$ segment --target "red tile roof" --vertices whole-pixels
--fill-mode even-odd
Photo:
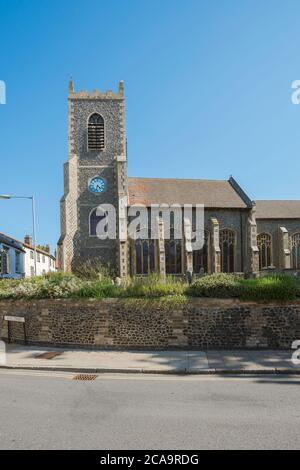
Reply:
[[[169,204],[204,204],[205,207],[212,208],[236,208],[243,209],[248,207],[243,200],[228,181],[220,180],[175,179],[148,178],[130,177],[128,185],[129,193],[129,204],[142,204],[148,206],[152,204],[160,204],[164,203]]]

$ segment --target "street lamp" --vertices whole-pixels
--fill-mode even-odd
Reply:
[[[37,263],[36,242],[36,226],[35,219],[36,221],[35,212],[35,201],[34,196],[17,196],[2,194],[4,195],[0,195],[0,199],[24,199],[31,200],[32,202],[32,213],[33,233],[34,254],[34,265],[35,277],[37,274]]]

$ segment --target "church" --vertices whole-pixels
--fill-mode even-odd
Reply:
[[[103,265],[108,265],[117,276],[145,275],[155,272],[169,275],[184,276],[188,271],[197,274],[227,272],[236,273],[248,277],[274,272],[300,272],[300,200],[251,200],[235,179],[221,180],[128,177],[127,172],[127,148],[126,141],[124,84],[121,80],[117,92],[83,91],[75,92],[73,81],[69,81],[68,114],[69,151],[68,160],[64,165],[64,194],[61,200],[61,234],[58,244],[58,258],[59,268],[64,271],[72,271],[78,262],[94,259],[99,259]],[[191,228],[182,214],[182,236],[178,236],[171,223],[170,236],[166,237],[163,218],[158,218],[158,236],[152,239],[151,235],[133,239],[127,236],[129,206],[151,207],[163,204],[170,205],[175,204],[192,206],[204,205],[203,245],[198,249],[193,249],[190,238]],[[97,235],[97,224],[104,218],[99,215],[99,208],[108,204],[116,208],[116,238],[105,238]]]

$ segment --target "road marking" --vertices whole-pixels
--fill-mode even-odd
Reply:
[[[134,374],[126,373],[127,374],[115,373],[109,373],[100,373],[95,381],[119,380],[120,381],[128,380],[132,381],[171,382],[223,382],[227,381],[236,382],[248,381],[260,379],[274,381],[272,380],[277,379],[279,384],[281,380],[286,380],[287,376],[291,380],[299,382],[300,381],[300,377],[294,376],[278,375],[274,374],[270,375],[254,375],[232,376],[229,375],[223,376],[211,374],[212,375],[187,375],[149,374],[138,373]],[[61,378],[71,380],[79,373],[75,372],[44,371],[34,370],[8,369],[0,369],[0,375],[28,376],[32,377]]]

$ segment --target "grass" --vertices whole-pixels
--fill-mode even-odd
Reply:
[[[280,275],[274,276],[274,275],[255,279],[243,280],[241,282],[242,289],[241,292],[241,298],[244,300],[249,300],[261,302],[285,302],[294,300],[298,297],[300,297],[300,283],[299,279],[285,275]]]
[[[191,286],[180,280],[169,277],[164,279],[158,275],[152,275],[142,278],[138,277],[125,279],[120,286],[114,285],[109,277],[82,278],[73,274],[63,273],[53,273],[43,277],[27,278],[21,281],[11,280],[0,280],[0,299],[32,299],[55,298],[92,298],[96,299],[111,298],[120,298],[132,303],[140,308],[145,308],[155,301],[169,308],[180,305],[184,305],[188,297],[239,298],[246,301],[269,302],[288,302],[300,297],[300,279],[285,275],[270,276],[261,278],[244,280],[231,274],[219,274],[209,275],[196,280]]]

